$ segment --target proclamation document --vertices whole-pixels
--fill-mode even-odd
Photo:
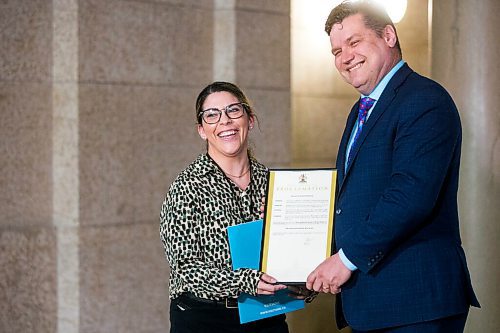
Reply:
[[[336,169],[276,170],[270,169],[269,175],[265,209],[261,270],[277,279],[279,283],[290,284],[305,284],[308,275],[324,260],[331,255],[332,247],[334,209],[336,186]]]

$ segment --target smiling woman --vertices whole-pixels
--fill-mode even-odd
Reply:
[[[203,104],[203,110],[199,113],[203,123],[198,124],[198,130],[200,137],[208,142],[208,152],[210,156],[220,163],[223,170],[231,174],[239,174],[248,169],[249,165],[247,153],[248,143],[248,132],[253,126],[254,120],[254,116],[245,112],[248,104],[242,103],[232,94],[225,91],[211,93],[205,100]],[[236,163],[230,158],[234,158],[239,162]]]
[[[276,283],[274,278],[257,270],[244,268],[233,271],[226,231],[227,227],[254,220],[259,219],[261,200],[267,184],[267,169],[248,153],[248,135],[254,125],[256,117],[246,96],[236,85],[226,82],[214,82],[203,89],[196,100],[197,129],[201,138],[207,142],[207,152],[201,155],[182,172],[170,187],[162,206],[160,216],[160,234],[171,269],[170,282],[170,291],[171,304],[170,311],[171,333],[198,332],[268,332],[288,333],[284,314],[246,324],[240,324],[236,299],[241,292],[253,295],[262,294],[271,294],[286,287]]]
[[[198,132],[201,138],[207,141],[207,151],[209,156],[218,164],[222,171],[236,183],[240,188],[245,189],[248,185],[250,181],[250,176],[248,172],[250,169],[250,163],[248,151],[248,137],[249,131],[253,128],[255,120],[255,115],[247,98],[241,90],[233,84],[226,82],[214,82],[203,90],[198,97],[196,104],[196,108],[198,124]]]

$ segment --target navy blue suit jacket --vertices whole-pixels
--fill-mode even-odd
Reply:
[[[457,198],[461,144],[461,126],[457,109],[449,94],[439,84],[414,72],[405,64],[391,79],[365,124],[353,151],[354,157],[348,169],[344,172],[346,147],[357,116],[358,102],[351,110],[340,145],[337,158],[338,186],[335,226],[336,250],[342,248],[347,258],[359,268],[344,286],[337,301],[342,308],[337,313],[337,322],[341,328],[343,319],[354,329],[365,330],[402,325],[435,319],[465,312],[470,305],[479,306],[472,288],[459,231]]]

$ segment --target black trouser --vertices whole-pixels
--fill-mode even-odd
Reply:
[[[285,315],[280,315],[244,324],[239,324],[239,316],[237,308],[227,308],[225,304],[201,302],[182,295],[171,301],[170,310],[170,333],[249,333],[288,333],[288,327],[285,320]]]

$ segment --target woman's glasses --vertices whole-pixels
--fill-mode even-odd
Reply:
[[[226,116],[231,119],[237,119],[243,116],[245,110],[248,106],[247,104],[239,102],[240,103],[235,103],[228,105],[222,109],[212,108],[201,111],[200,115],[204,122],[208,124],[215,124],[219,122],[221,118],[223,112],[225,112]]]

